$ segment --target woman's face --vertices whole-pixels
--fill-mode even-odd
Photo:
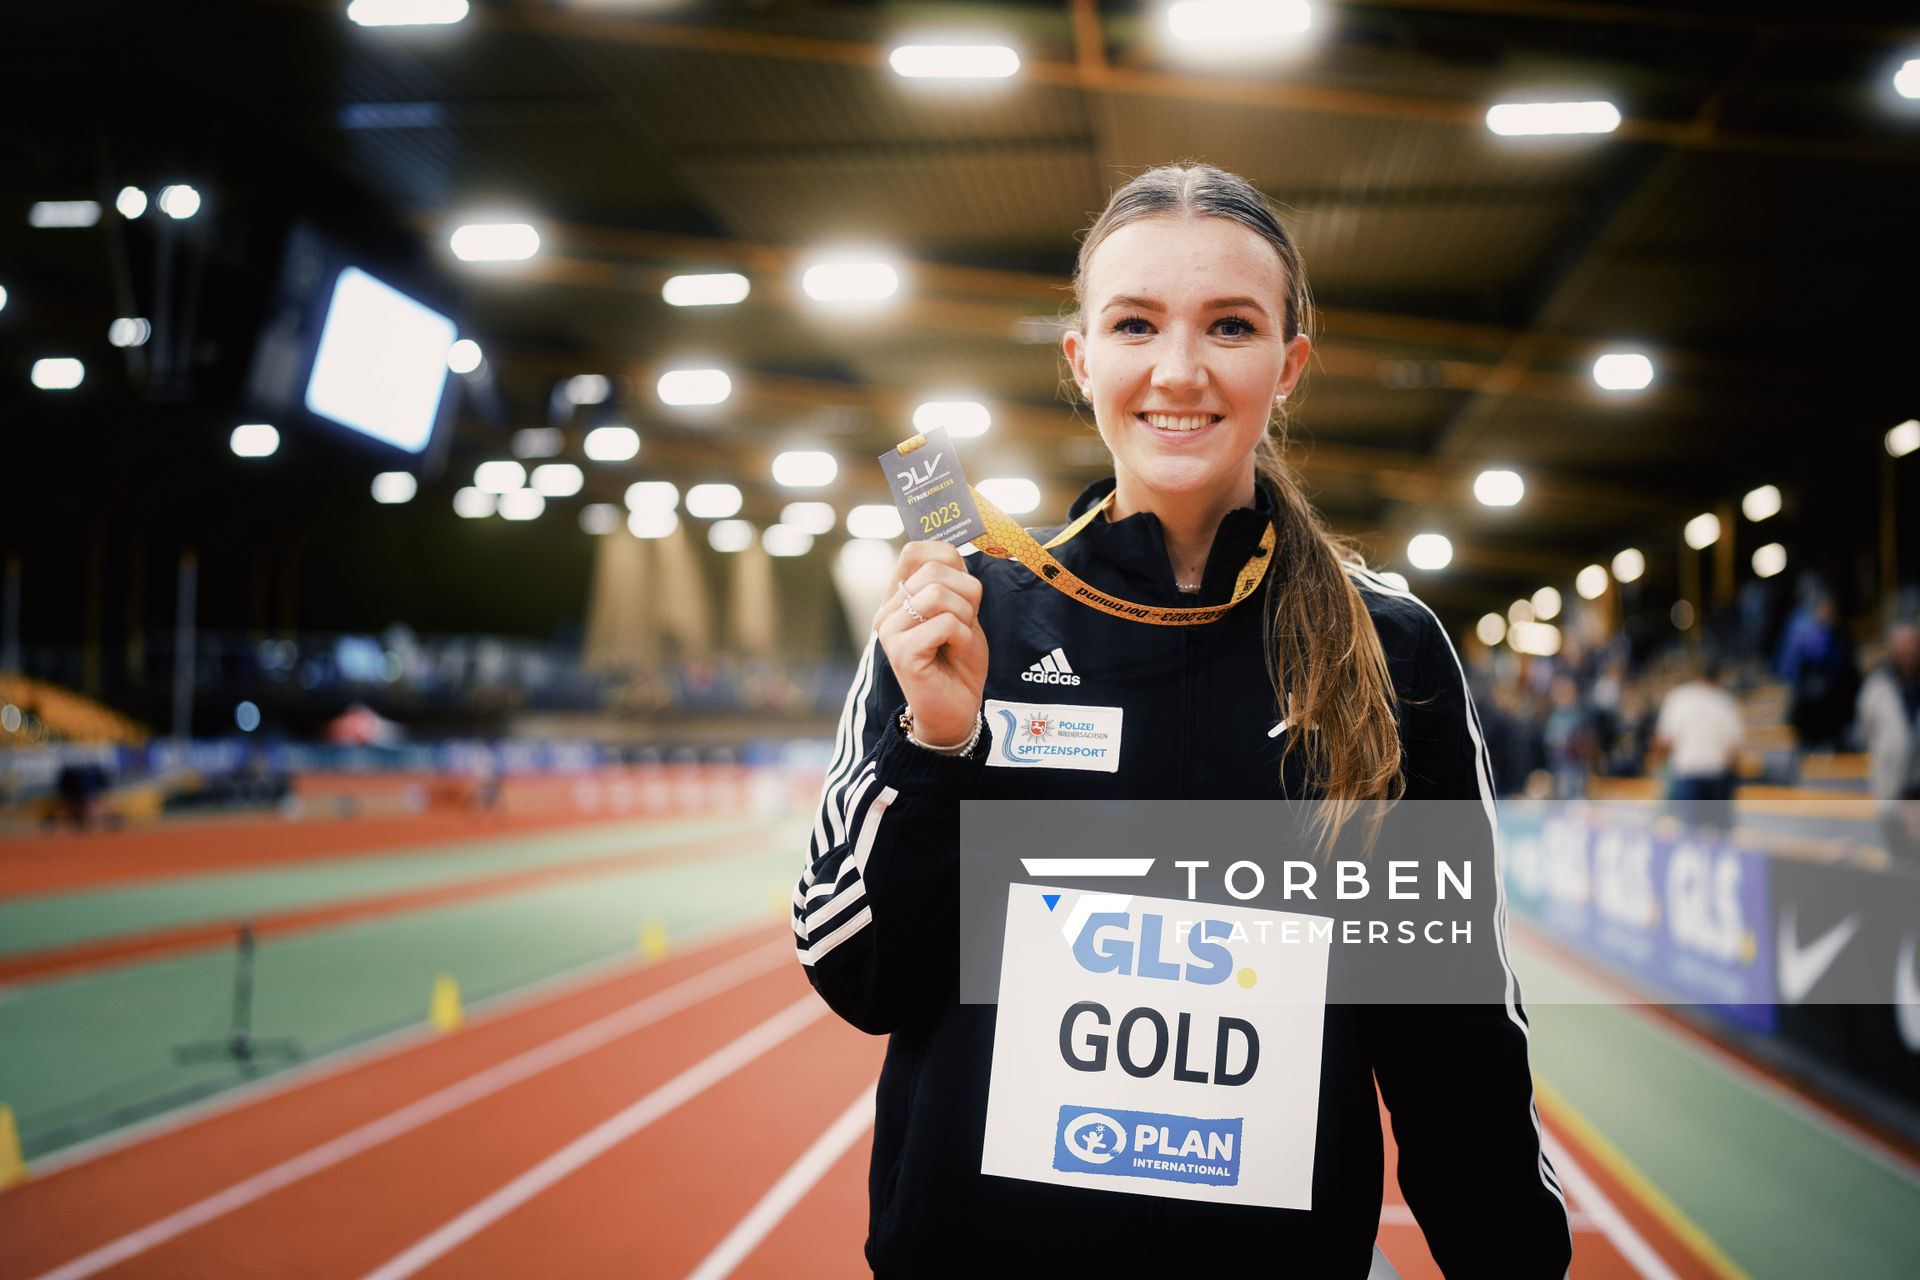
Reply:
[[[1310,343],[1304,336],[1283,337],[1288,282],[1278,254],[1260,235],[1230,219],[1167,217],[1136,221],[1110,234],[1095,250],[1082,277],[1084,332],[1068,332],[1063,344],[1076,381],[1093,408],[1098,429],[1113,455],[1122,508],[1127,511],[1189,505],[1225,510],[1251,501],[1256,447],[1264,434],[1277,396],[1292,390],[1304,370]]]

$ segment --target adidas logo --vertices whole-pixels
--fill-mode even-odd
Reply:
[[[1081,677],[1074,673],[1062,649],[1057,647],[1021,674],[1021,680],[1032,683],[1076,686],[1081,684]]]

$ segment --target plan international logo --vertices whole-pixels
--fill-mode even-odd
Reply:
[[[1091,1173],[1218,1186],[1236,1186],[1240,1175],[1242,1121],[1241,1117],[1214,1119],[1114,1109],[1104,1111],[1066,1104],[1059,1109],[1053,1167],[1062,1172]]]

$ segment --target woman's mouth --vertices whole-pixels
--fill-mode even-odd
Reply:
[[[1136,419],[1158,431],[1170,433],[1185,433],[1197,431],[1221,420],[1222,415],[1187,413],[1180,414],[1147,412],[1136,414]]]

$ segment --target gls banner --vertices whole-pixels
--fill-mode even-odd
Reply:
[[[1017,883],[1009,887],[982,1173],[1171,1198],[1298,1209],[1310,1208],[1331,935],[1323,918],[1186,900],[1069,890]]]

